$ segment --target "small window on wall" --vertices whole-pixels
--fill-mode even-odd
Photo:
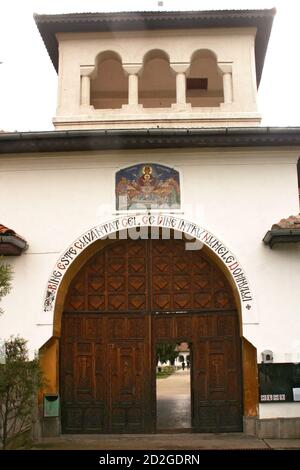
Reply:
[[[211,50],[198,50],[192,55],[190,68],[187,74],[186,91],[186,101],[191,104],[192,107],[219,107],[222,102],[224,102],[223,89],[223,81],[222,74],[218,67],[217,57]]]
[[[208,79],[206,78],[187,78],[187,90],[205,90],[205,92],[208,88]]]
[[[180,187],[179,172],[172,168],[166,166],[153,163],[142,163],[119,170],[116,174],[116,210],[168,209],[180,209]]]

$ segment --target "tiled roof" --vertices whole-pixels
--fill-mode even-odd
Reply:
[[[272,249],[275,244],[300,243],[300,214],[294,216],[292,215],[287,218],[281,220],[277,223],[272,225],[271,229],[267,231],[262,241]]]
[[[292,215],[285,219],[286,218],[281,219],[278,223],[272,225],[272,230],[289,229],[300,229],[300,214],[299,214],[295,216]]]
[[[26,240],[17,234],[14,230],[7,227],[0,223],[0,255],[9,256],[20,256],[28,247]]]
[[[15,233],[14,231],[8,228],[1,224],[0,225],[0,234],[3,235],[3,234],[8,235],[14,235]]]
[[[20,240],[21,240],[26,243],[26,240],[17,234],[14,230],[7,227],[1,224],[0,225],[0,236],[12,236],[18,238]]]

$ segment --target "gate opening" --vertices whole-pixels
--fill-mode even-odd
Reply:
[[[157,410],[156,428],[158,432],[167,431],[179,431],[190,430],[192,427],[192,417],[191,409],[192,405],[191,394],[191,370],[192,364],[191,357],[191,344],[187,342],[173,343],[175,342],[165,342],[156,344],[156,412]]]
[[[194,432],[238,432],[242,431],[241,348],[239,320],[233,294],[225,275],[205,250],[187,250],[183,240],[147,239],[121,239],[107,244],[90,256],[73,278],[65,297],[61,323],[60,364],[61,425],[63,433],[79,434],[96,433],[120,433],[175,432],[184,432],[192,427]],[[158,344],[170,344],[173,351],[178,347],[178,360],[173,373],[168,378],[157,379],[157,394],[155,371],[156,348]],[[187,342],[189,350],[184,351],[183,342]]]

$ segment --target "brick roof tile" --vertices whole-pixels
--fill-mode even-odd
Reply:
[[[281,229],[300,229],[300,214],[296,215],[292,215],[287,218],[285,218],[281,219],[278,223],[272,225],[272,230]]]
[[[0,224],[0,236],[13,236],[17,238],[26,243],[27,243],[25,239],[16,233],[14,230],[7,227],[2,224]]]

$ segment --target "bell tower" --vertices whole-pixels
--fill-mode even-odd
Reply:
[[[238,127],[251,127],[260,125],[261,117],[257,108],[257,90],[260,80],[267,46],[275,10],[249,10],[235,11],[162,12],[98,13],[55,15],[35,15],[35,20],[58,74],[58,97],[56,114],[53,120],[56,129],[104,129]]]

